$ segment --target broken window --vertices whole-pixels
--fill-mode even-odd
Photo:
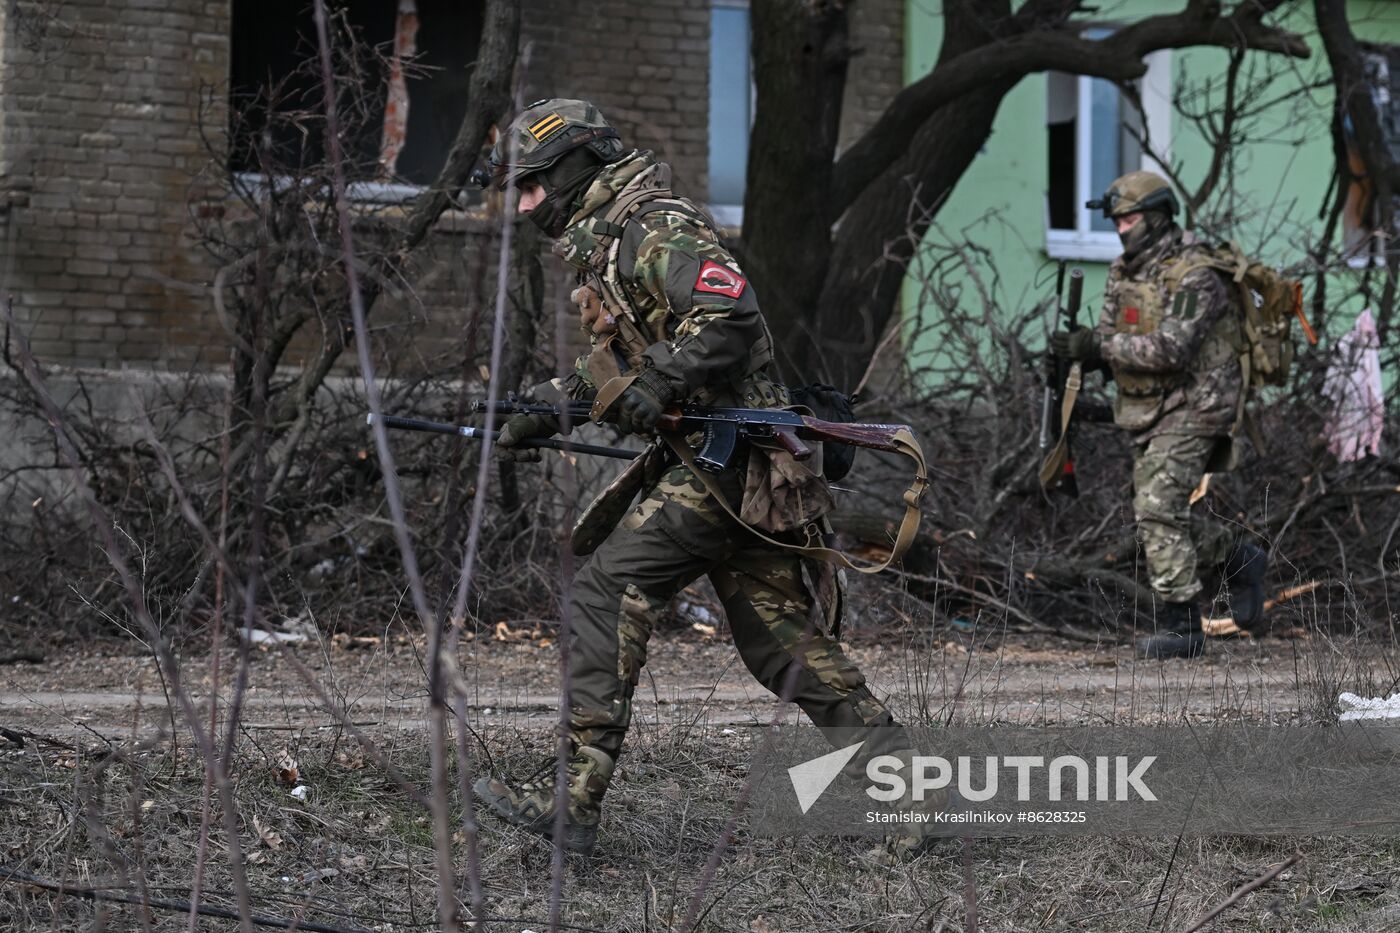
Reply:
[[[467,106],[468,73],[480,43],[483,20],[482,0],[329,0],[331,15],[349,26],[356,38],[352,48],[339,48],[338,77],[355,76],[340,101],[345,120],[347,170],[352,179],[425,185],[434,180],[443,166]],[[321,161],[324,154],[322,130],[324,106],[312,5],[302,0],[235,0],[232,11],[230,95],[231,171],[294,174]],[[266,145],[261,157],[257,144]]]
[[[1121,250],[1112,221],[1083,206],[1087,200],[1100,196],[1114,179],[1133,170],[1152,167],[1140,144],[1144,129],[1144,113],[1112,81],[1051,71],[1047,76],[1046,120],[1047,138],[1047,176],[1046,199],[1047,253],[1055,258],[1113,259]],[[1162,52],[1147,57],[1148,73],[1138,87],[1150,127],[1149,140],[1165,158],[1171,93],[1161,85],[1170,80],[1170,65]],[[1103,38],[1109,30],[1095,29],[1086,34],[1091,38]]]

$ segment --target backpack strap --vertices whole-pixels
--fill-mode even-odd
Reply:
[[[1175,291],[1188,274],[1202,268],[1210,268],[1227,276],[1236,287],[1241,327],[1245,338],[1237,349],[1242,381],[1234,419],[1229,436],[1234,442],[1248,422],[1251,439],[1261,452],[1264,448],[1262,438],[1254,425],[1247,417],[1246,406],[1250,393],[1252,373],[1252,347],[1260,340],[1261,316],[1245,279],[1252,261],[1236,241],[1227,241],[1218,245],[1206,256],[1180,263],[1167,273],[1170,288]]]

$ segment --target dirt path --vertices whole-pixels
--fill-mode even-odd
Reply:
[[[1308,642],[1277,640],[1214,642],[1209,657],[1196,662],[1138,663],[1123,645],[1095,645],[1013,636],[990,644],[946,635],[921,644],[859,641],[849,649],[875,688],[902,717],[939,716],[978,722],[1076,724],[1234,719],[1288,722],[1323,701],[1321,649]],[[359,647],[309,645],[253,652],[244,720],[249,729],[296,731],[330,727],[335,718],[285,652],[309,669],[326,695],[355,722],[379,730],[419,729],[426,713],[425,679],[415,646],[402,642]],[[170,726],[161,681],[152,659],[114,641],[49,653],[47,663],[0,668],[0,725],[46,735],[125,736]],[[684,632],[656,638],[635,707],[642,727],[697,721],[713,726],[744,726],[800,716],[791,706],[784,710],[749,675],[725,641]],[[557,648],[547,640],[511,642],[480,640],[464,647],[461,666],[470,689],[469,709],[489,723],[547,727],[557,714]],[[184,678],[198,702],[207,704],[212,682],[208,656],[192,654],[184,660]],[[229,672],[235,669],[236,653],[228,650],[222,659],[221,702],[227,703]]]

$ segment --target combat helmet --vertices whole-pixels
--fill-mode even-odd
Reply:
[[[1134,171],[1115,179],[1102,197],[1086,202],[1086,208],[1101,209],[1104,217],[1110,219],[1131,213],[1158,211],[1172,218],[1179,209],[1179,204],[1168,182],[1158,174],[1148,171]]]
[[[619,135],[591,101],[555,98],[537,101],[529,105],[498,137],[487,160],[487,169],[474,174],[474,178],[480,187],[494,186],[500,189],[529,175],[548,171],[571,152],[585,146],[590,149],[596,164],[610,161],[623,151]]]

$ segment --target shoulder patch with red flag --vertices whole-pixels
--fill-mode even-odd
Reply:
[[[714,261],[706,261],[702,266],[693,288],[694,292],[700,292],[718,294],[737,299],[742,293],[747,284],[745,278],[727,267]]]

